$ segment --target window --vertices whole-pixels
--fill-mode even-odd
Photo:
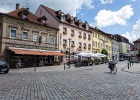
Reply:
[[[79,36],[81,36],[81,32],[79,32]]]
[[[63,44],[67,44],[67,40],[63,39]]]
[[[86,47],[86,43],[84,43],[84,47]]]
[[[82,46],[82,44],[83,43],[79,42],[79,46]]]
[[[71,41],[71,45],[74,45],[74,41]]]
[[[94,45],[95,47],[94,41],[92,43],[94,48]]]
[[[41,42],[46,43],[47,40],[45,39],[47,38],[46,35],[43,35],[43,41]]]
[[[71,34],[74,34],[74,30],[71,30]]]
[[[89,49],[91,46],[89,43],[88,45]]]
[[[88,35],[88,38],[90,38],[90,35]]]
[[[94,38],[94,34],[93,32],[93,36]]]
[[[27,32],[23,32],[22,38],[23,40],[27,40]]]
[[[96,43],[96,48],[97,46],[97,41]]]
[[[67,32],[67,28],[63,28],[63,32]]]
[[[51,37],[50,38],[50,43],[53,44],[54,44],[55,41],[53,36]]]
[[[36,34],[35,32],[33,36],[33,41],[36,42],[37,42],[38,36],[37,32]]]
[[[97,34],[95,34],[95,38],[97,38]]]
[[[98,43],[98,48],[100,48],[100,43]]]
[[[74,20],[72,18],[71,20],[71,25],[75,24],[74,23]]]
[[[98,39],[100,39],[100,36],[98,34]]]
[[[64,15],[61,15],[61,21],[65,22],[64,21]]]
[[[84,37],[86,37],[86,33],[84,33]]]
[[[12,29],[11,30],[10,38],[14,38],[15,40],[16,36],[16,30]]]
[[[26,19],[27,18],[27,14],[23,14],[23,19]]]

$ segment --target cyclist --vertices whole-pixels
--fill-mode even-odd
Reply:
[[[116,63],[115,59],[112,60],[112,58],[109,62],[109,68],[112,72],[113,71]]]

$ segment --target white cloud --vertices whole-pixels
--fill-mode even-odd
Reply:
[[[124,34],[121,35],[123,36],[129,39],[129,40],[132,44],[133,42],[134,41],[139,38],[140,38],[140,19],[135,23],[137,24],[133,25],[133,31],[131,32],[127,32]]]
[[[58,0],[28,0],[28,2],[30,6],[30,11],[32,11],[34,13],[36,11],[40,4],[44,5],[56,10],[61,10],[65,13],[69,13],[74,16],[76,16],[77,11],[80,9],[82,9],[83,4],[86,8],[86,9],[90,9],[95,7],[91,4],[93,4],[93,0],[60,0],[62,1]],[[6,12],[8,12],[12,10],[15,10],[15,6],[16,3],[19,3],[20,5],[20,7],[24,7],[26,6],[26,2],[25,2],[21,0],[15,0],[11,2],[9,1],[11,0],[5,0],[4,2],[5,4],[9,3],[13,3],[14,5],[14,6],[4,6],[3,9],[8,8],[12,9]],[[4,12],[2,9],[1,12]]]
[[[106,10],[104,9],[105,10],[100,10],[97,15],[94,19],[96,24],[96,26],[101,27],[105,27],[117,24],[122,25],[126,25],[128,19],[130,19],[130,17],[134,15],[133,8],[132,9],[131,5],[127,5],[123,7],[119,10],[117,11]]]
[[[130,2],[134,2],[138,0],[130,0]]]
[[[113,0],[100,0],[101,4],[112,4],[113,2]]]

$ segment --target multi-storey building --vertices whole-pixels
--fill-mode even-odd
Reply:
[[[134,41],[133,40],[134,46],[135,55],[136,54],[138,54],[138,50],[140,50],[140,38],[138,39]]]
[[[58,49],[63,52],[67,53],[67,51],[69,52],[70,50],[71,54],[74,54],[82,51],[85,52],[92,52],[91,46],[92,42],[92,33],[89,29],[89,24],[87,22],[83,23],[82,21],[77,19],[76,17],[70,16],[70,14],[65,14],[60,10],[57,11],[42,5],[40,5],[35,14],[39,17],[46,16],[48,18],[48,22],[49,22],[54,26],[60,29],[58,35]]]
[[[112,56],[112,40],[108,35],[108,34],[98,29],[97,28],[97,27],[94,28],[90,27],[93,33],[92,41],[92,45],[93,49],[92,47],[93,52],[92,50],[93,53],[98,53],[96,52],[101,53],[102,49],[104,49],[108,51],[108,57],[111,58]]]
[[[112,58],[118,60],[119,60],[119,42],[118,42],[116,37],[111,34],[107,34],[112,38]]]
[[[113,35],[117,38],[117,39],[119,43],[119,58],[122,59],[128,59],[128,58],[130,55],[130,47],[129,40],[126,38],[120,35],[116,34]]]
[[[19,4],[16,5],[16,10],[8,13],[6,14],[1,13],[0,16],[0,45],[1,59],[5,60],[9,63],[11,63],[18,58],[19,58],[22,60],[22,64],[24,62],[28,62],[32,60],[39,59],[43,60],[48,63],[50,63],[54,61],[54,56],[57,56],[64,55],[57,51],[57,33],[59,29],[51,26],[48,22],[47,24],[47,19],[45,16],[39,17],[38,17],[30,12],[28,8],[19,8]]]

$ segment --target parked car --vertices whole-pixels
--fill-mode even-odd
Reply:
[[[119,61],[124,61],[124,58],[119,58]]]
[[[134,63],[138,63],[138,59],[134,57],[130,59],[130,62]]]
[[[0,72],[8,73],[9,71],[9,64],[8,66],[7,62],[0,60]]]

